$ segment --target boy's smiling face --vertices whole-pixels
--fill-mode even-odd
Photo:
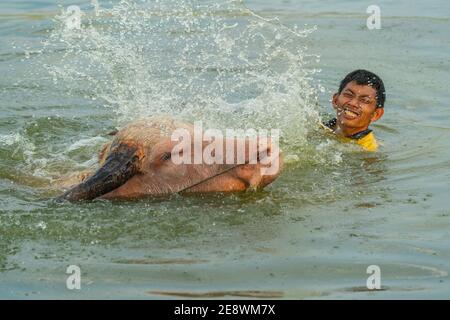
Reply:
[[[384,108],[377,108],[377,92],[371,85],[359,85],[354,81],[347,84],[340,93],[335,93],[332,100],[333,106],[337,112],[337,128],[343,135],[348,136],[352,135],[367,129],[371,122],[377,121],[384,114]]]

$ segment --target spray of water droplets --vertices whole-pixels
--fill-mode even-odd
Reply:
[[[202,120],[208,127],[229,128],[280,128],[285,146],[306,144],[306,136],[310,122],[315,126],[319,118],[317,110],[317,91],[312,79],[316,70],[308,67],[309,60],[318,58],[308,53],[304,44],[306,38],[314,29],[288,28],[276,19],[264,17],[248,9],[242,1],[191,1],[187,0],[139,1],[124,0],[108,9],[97,6],[94,12],[83,12],[80,28],[69,28],[70,17],[66,11],[54,19],[59,25],[52,32],[45,44],[46,50],[61,51],[59,59],[53,61],[47,68],[56,82],[65,84],[71,92],[89,92],[85,96],[115,111],[119,125],[141,116],[167,114],[191,121]]]

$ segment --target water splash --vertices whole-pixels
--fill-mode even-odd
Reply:
[[[317,89],[313,82],[313,75],[318,71],[308,67],[308,63],[317,56],[308,53],[304,40],[315,28],[301,30],[285,26],[275,18],[266,18],[250,10],[240,1],[191,1],[187,0],[143,1],[123,0],[109,9],[96,7],[95,13],[84,13],[80,28],[67,28],[68,16],[64,12],[55,18],[58,24],[45,44],[46,50],[61,51],[59,59],[47,67],[55,82],[63,84],[76,95],[80,90],[90,92],[85,96],[115,111],[119,125],[141,116],[160,114],[170,114],[186,120],[202,120],[207,126],[223,128],[278,128],[282,130],[282,138],[285,148],[293,148],[308,144],[307,133],[319,120],[317,105]]]

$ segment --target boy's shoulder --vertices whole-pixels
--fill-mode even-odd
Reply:
[[[359,145],[365,150],[368,151],[377,151],[378,149],[378,143],[372,130],[370,130],[370,131],[360,138],[357,139],[356,142]]]
[[[365,130],[357,133],[349,137],[343,138],[339,138],[344,142],[353,142],[361,146],[364,150],[369,151],[378,151],[378,144],[374,134],[370,128]],[[331,120],[321,123],[322,127],[333,133],[336,127],[337,119],[333,117]]]

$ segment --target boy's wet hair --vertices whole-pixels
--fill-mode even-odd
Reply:
[[[377,101],[377,108],[383,108],[385,101],[386,97],[385,88],[383,82],[379,76],[369,71],[360,69],[354,71],[350,73],[342,80],[340,84],[338,93],[340,94],[347,84],[354,81],[359,85],[370,85],[375,89],[377,93],[376,97]]]

